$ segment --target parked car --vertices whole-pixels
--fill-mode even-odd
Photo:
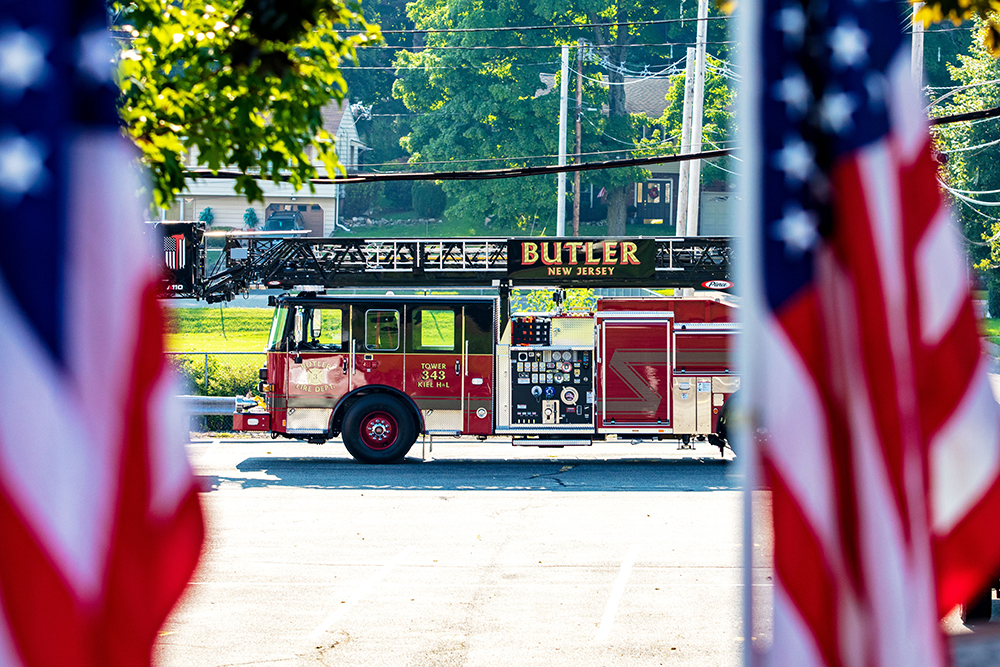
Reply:
[[[276,211],[267,218],[264,225],[264,231],[288,231],[304,229],[304,223],[302,215],[299,211]]]

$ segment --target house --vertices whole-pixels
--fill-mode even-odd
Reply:
[[[649,224],[663,224],[663,235],[675,235],[679,207],[678,192],[680,162],[646,166],[651,173],[649,180],[634,184],[633,203],[635,214],[633,219],[630,212],[630,222]],[[699,235],[732,235],[731,212],[734,198],[720,172],[712,173],[714,168],[702,162],[702,185],[699,208]],[[644,114],[651,119],[659,119],[667,108],[666,99],[674,77],[653,75],[639,77],[626,75],[624,79],[626,111],[631,114]],[[543,87],[536,92],[536,96],[548,94],[555,85],[555,74],[542,73],[541,80]],[[585,207],[602,201],[601,193],[583,192],[581,198]],[[606,104],[601,111],[608,113]],[[576,101],[570,99],[570,107]]]
[[[331,236],[338,223],[344,195],[344,185],[316,185],[314,194],[307,187],[297,191],[291,185],[260,181],[264,202],[248,203],[244,196],[234,192],[234,179],[197,179],[188,183],[188,189],[165,215],[168,220],[196,220],[207,207],[212,209],[214,226],[244,229],[244,214],[248,208],[253,208],[259,222],[258,229],[263,229],[268,219],[272,216],[301,219],[301,228],[308,230],[308,236]],[[342,104],[333,102],[322,109],[323,128],[335,137],[337,158],[348,172],[357,171],[361,152],[366,148],[359,139],[349,101],[345,99]],[[198,166],[197,154],[189,154],[187,164],[191,167]],[[325,167],[317,160],[315,164],[320,176],[327,176]]]

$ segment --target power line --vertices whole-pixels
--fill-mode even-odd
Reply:
[[[379,163],[367,163],[358,166],[362,167],[388,167],[444,165],[452,165],[504,161],[515,162],[531,160],[556,159],[558,155],[545,155],[508,157],[476,158],[453,160],[425,161],[411,163],[387,162]],[[579,155],[583,156],[590,156],[616,154],[631,152],[640,152],[654,150],[658,147],[670,145],[669,139],[658,144],[644,147],[637,147],[632,143],[632,148],[584,152]]]
[[[314,185],[329,185],[389,181],[445,180],[450,181],[491,180],[514,178],[611,169],[641,167],[648,165],[670,163],[698,159],[712,159],[730,154],[734,149],[723,149],[690,154],[676,154],[667,156],[636,158],[567,165],[549,165],[534,167],[508,168],[501,169],[446,172],[359,174],[344,176],[309,179]],[[193,169],[188,172],[196,178],[211,179],[229,179],[247,175],[240,172],[213,172],[206,170]],[[257,180],[272,180],[257,176],[253,176]],[[287,180],[279,174],[277,180]]]
[[[930,119],[930,124],[933,126],[952,123],[956,122],[971,121],[995,117],[1000,116],[1000,106],[995,108],[940,117]]]
[[[525,50],[562,49],[562,44],[552,45],[529,45],[485,46],[401,46],[379,45],[366,45],[358,49],[386,49],[408,51],[417,53],[430,50]],[[633,48],[638,47],[661,48],[680,46],[690,46],[696,44],[695,42],[664,42],[656,43],[611,44],[594,48]],[[728,45],[737,44],[737,40],[723,40],[721,41],[708,41],[704,44],[713,45]]]
[[[698,22],[699,18],[694,17],[690,18],[662,19],[629,22],[611,23],[581,23],[529,26],[509,26],[491,27],[459,28],[397,29],[380,31],[383,35],[394,34],[430,34],[453,33],[501,32],[583,28],[604,27],[624,27],[644,25],[661,25],[677,23]],[[709,21],[729,19],[731,17],[724,15],[705,18]],[[360,31],[355,34],[365,34]]]

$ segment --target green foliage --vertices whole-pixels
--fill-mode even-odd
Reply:
[[[514,289],[511,293],[511,311],[549,313],[555,312],[558,308],[554,300],[555,290],[538,289],[532,290]],[[565,298],[561,308],[563,312],[592,312],[596,306],[596,296],[593,289],[567,289],[564,294]]]
[[[167,311],[168,333],[189,334],[221,334],[223,326],[228,333],[253,333],[262,331],[265,341],[272,318],[272,310],[264,308],[243,308],[226,306],[228,307],[173,308]]]
[[[1000,285],[997,284],[1000,280],[998,280],[997,272],[993,271],[988,273],[987,308],[987,312],[994,317],[1000,315]]]
[[[260,351],[265,348],[273,311],[261,308],[207,307],[203,308],[176,308],[167,310],[167,349],[174,351]]]
[[[242,356],[209,355],[208,360],[208,387],[205,386],[205,357],[200,355],[184,356],[171,355],[168,360],[174,371],[180,375],[187,388],[193,395],[228,397],[243,396],[255,393],[258,377],[258,369],[264,364],[264,355],[258,358]],[[192,418],[192,428],[210,430],[232,430],[232,417],[227,415],[207,415]]]
[[[383,195],[384,201],[383,207],[391,211],[409,211],[412,207],[412,186],[413,182],[403,181],[387,181],[385,184],[385,190]]]
[[[1000,20],[997,15],[1000,10],[1000,0],[931,0],[924,3],[917,14],[917,19],[922,21],[926,26],[948,20],[957,26],[964,20],[975,18],[982,26],[978,41],[985,51],[995,56],[1000,55]]]
[[[210,226],[214,220],[214,214],[211,207],[205,207],[199,215],[198,220],[205,223]]]
[[[703,149],[708,150],[733,146],[737,130],[735,122],[736,94],[735,86],[730,85],[725,77],[717,71],[705,71],[704,111],[702,133]],[[668,141],[675,151],[680,152],[685,80],[685,74],[674,77],[666,99],[668,106],[657,123],[662,129],[662,135],[659,129],[652,131],[650,139],[641,143],[645,147]],[[701,172],[702,182],[721,180],[728,181],[727,171],[714,168],[714,164],[731,171],[731,158],[726,157],[704,163]]]
[[[450,29],[605,22],[605,28],[557,28],[519,32],[427,33],[426,46],[463,47],[529,47],[524,49],[434,50],[398,54],[394,94],[414,116],[409,133],[401,140],[413,163],[434,163],[436,169],[515,168],[554,163],[558,145],[559,74],[546,94],[541,75],[558,72],[559,50],[551,45],[569,44],[574,69],[579,38],[596,45],[603,62],[588,59],[584,64],[582,150],[589,160],[631,158],[640,146],[662,155],[665,147],[639,142],[651,119],[625,112],[623,72],[657,71],[673,62],[677,53],[637,45],[664,42],[664,26],[634,25],[638,21],[696,15],[696,3],[665,4],[639,0],[611,3],[606,0],[500,0],[485,6],[476,0],[413,0],[407,10],[418,29]],[[556,178],[546,177],[442,183],[449,200],[445,218],[473,225],[518,226],[524,233],[554,225],[556,207]],[[649,176],[641,168],[582,173],[581,186],[609,189],[609,217],[618,216],[624,234],[625,207],[630,203],[631,183]],[[726,21],[713,21],[709,36],[713,56],[726,57]],[[696,21],[668,26],[670,42],[693,42]],[[627,30],[614,27],[615,22],[633,23]],[[718,134],[722,119],[706,131]]]
[[[992,202],[997,198],[989,192],[1000,190],[1000,165],[995,158],[994,136],[995,123],[954,123],[937,126],[933,130],[937,150],[948,158],[942,169],[942,180],[952,191],[969,249],[977,268],[982,271],[992,300],[1000,284],[996,276],[1000,269],[1000,222],[995,221],[992,209],[975,205],[974,200]],[[1000,106],[1000,91],[992,82],[1000,77],[1000,64],[990,53],[982,39],[974,39],[967,54],[958,54],[956,64],[947,64],[954,83],[968,88],[960,88],[943,95],[932,103],[932,115],[942,116],[986,109]],[[979,31],[987,30],[980,20]]]
[[[242,396],[255,390],[258,380],[258,370],[264,362],[264,354],[259,357],[217,355],[208,355],[208,370],[209,378],[208,387],[205,386],[205,358],[201,355],[182,356],[178,355],[170,355],[171,363],[183,378],[191,391],[196,395],[209,396]]]
[[[246,228],[252,230],[256,229],[260,222],[258,217],[254,208],[248,207],[245,211],[243,217],[243,223]]]
[[[987,337],[992,342],[995,344],[1000,344],[1000,318],[993,317],[981,319],[981,334]]]
[[[439,218],[445,210],[447,202],[447,196],[442,186],[430,181],[413,181],[411,188],[411,200],[413,209],[421,217]]]
[[[331,135],[322,129],[321,107],[345,97],[346,84],[338,69],[341,61],[355,59],[356,47],[381,40],[379,30],[365,23],[358,0],[303,0],[278,6],[271,0],[184,0],[176,3],[157,0],[112,0],[116,25],[132,39],[120,58],[120,113],[153,176],[155,204],[166,208],[184,188],[188,175],[183,155],[196,150],[198,161],[214,172],[224,168],[237,170],[235,190],[253,201],[262,201],[262,191],[255,179],[259,175],[276,182],[286,180],[299,189],[318,173],[307,150],[311,147],[331,175],[339,168]],[[345,37],[346,29],[362,31]]]
[[[343,214],[347,217],[367,215],[371,209],[377,205],[381,198],[385,188],[385,182],[374,182],[345,184],[345,198],[343,208]]]

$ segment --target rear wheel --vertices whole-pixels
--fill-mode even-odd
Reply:
[[[720,455],[724,455],[725,448],[728,447],[735,452],[730,441],[730,435],[729,431],[728,420],[730,413],[730,404],[735,400],[735,393],[722,407],[717,422],[717,433],[708,435],[709,442],[720,449]]]
[[[350,407],[344,420],[342,432],[345,446],[352,456],[359,461],[367,463],[391,463],[402,459],[407,453],[416,439],[416,430],[411,415],[397,399],[382,395],[370,395],[362,398]]]

